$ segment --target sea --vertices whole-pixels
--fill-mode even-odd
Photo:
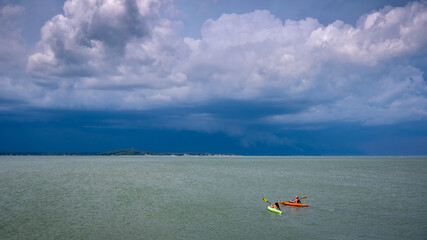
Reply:
[[[268,156],[0,156],[0,239],[203,239],[389,239],[427,239],[427,157],[390,157]],[[267,210],[268,202],[292,200],[297,196],[306,198],[301,201],[311,206],[303,208],[282,205],[283,215],[273,214]]]

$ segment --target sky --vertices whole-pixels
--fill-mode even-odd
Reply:
[[[427,155],[427,1],[377,0],[348,1],[344,0],[265,0],[261,1],[225,0],[49,0],[33,1],[3,0],[0,6],[0,152],[98,152],[131,148],[154,152],[202,152],[252,155]]]

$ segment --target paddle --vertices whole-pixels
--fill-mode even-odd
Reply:
[[[263,197],[262,196],[262,200],[266,201],[267,202],[271,205],[274,205],[272,204]],[[280,207],[277,205],[276,205],[280,211],[281,211]]]
[[[302,200],[300,199],[305,199],[309,197],[305,196],[301,198],[298,199]]]
[[[262,196],[262,200],[263,200],[267,202],[271,205],[273,205],[263,197]]]
[[[308,198],[309,197],[305,196],[301,198],[300,199],[300,200]],[[293,200],[290,200],[291,203]]]

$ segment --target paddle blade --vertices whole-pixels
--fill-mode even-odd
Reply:
[[[267,201],[263,196],[262,199],[263,200],[268,203],[271,204],[269,201]]]
[[[308,197],[306,196],[305,196],[300,199],[306,199]]]

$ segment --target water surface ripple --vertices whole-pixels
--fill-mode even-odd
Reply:
[[[427,157],[194,157],[102,156],[0,156],[0,239],[424,239],[427,235]],[[263,197],[270,201],[288,200],[296,196],[308,196],[304,203],[311,204],[309,208],[282,207],[285,212],[282,216],[268,212]]]

